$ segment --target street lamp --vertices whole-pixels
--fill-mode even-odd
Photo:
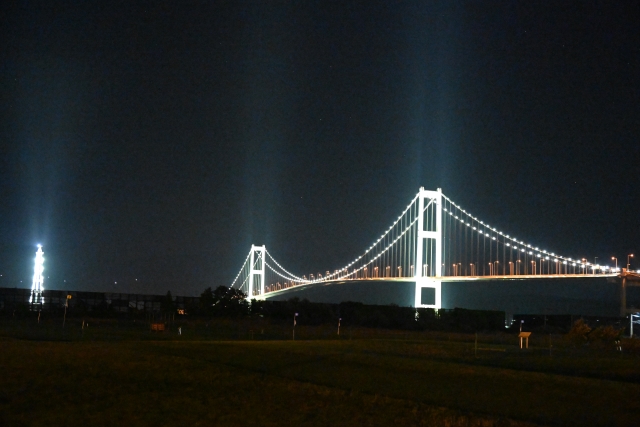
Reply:
[[[294,315],[293,320],[293,329],[292,340],[295,340],[295,335],[296,317],[297,317],[299,313],[296,312]]]
[[[498,275],[498,271],[497,267],[499,266],[495,265],[499,263],[499,260],[496,260],[494,263],[494,274],[497,275]]]
[[[630,258],[633,258],[634,256],[633,254],[629,254],[627,257],[627,272],[629,271],[630,265]]]
[[[340,326],[341,318],[339,318],[337,331],[337,335],[340,335]]]
[[[64,328],[66,320],[66,314],[69,300],[73,297],[72,296],[68,294],[66,297],[65,304],[65,308],[63,322],[63,328]]]

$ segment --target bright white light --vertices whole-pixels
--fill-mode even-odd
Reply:
[[[43,283],[43,272],[44,268],[43,266],[44,260],[42,248],[42,245],[38,244],[38,250],[36,254],[34,269],[34,273],[31,294],[29,301],[32,304],[39,304],[43,303],[42,299]]]

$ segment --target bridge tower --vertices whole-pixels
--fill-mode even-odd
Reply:
[[[442,306],[441,302],[442,250],[443,241],[442,232],[442,191],[439,187],[436,191],[429,191],[421,187],[418,198],[418,224],[416,244],[415,280],[416,284],[415,297],[415,307],[440,309]],[[435,209],[425,212],[425,208],[430,203],[435,204]],[[430,272],[426,272],[424,266],[429,263],[433,265]],[[435,210],[435,218],[429,218],[428,215]],[[428,301],[423,304],[423,292]]]
[[[247,297],[249,301],[254,298],[254,288],[258,288],[260,294],[255,296],[256,299],[264,299],[265,273],[265,245],[260,246],[252,245],[251,250],[248,295]]]
[[[42,293],[44,289],[43,286],[43,274],[44,266],[43,268],[44,259],[42,245],[38,244],[38,249],[36,253],[35,264],[34,269],[34,273],[30,298],[28,302],[32,305],[31,310],[40,310],[44,300]]]

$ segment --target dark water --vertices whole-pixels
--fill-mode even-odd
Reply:
[[[504,311],[510,314],[566,314],[596,316],[618,316],[620,309],[620,287],[619,283],[603,277],[587,277],[581,278],[509,280],[453,282],[443,282],[442,287],[442,300],[443,308],[460,308]],[[322,285],[304,289],[296,289],[274,298],[280,300],[296,297],[316,302],[339,303],[343,301],[357,301],[367,304],[413,306],[415,298],[415,283],[357,281]],[[640,307],[640,288],[628,288],[627,293],[627,306]]]

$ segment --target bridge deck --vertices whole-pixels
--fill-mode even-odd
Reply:
[[[574,279],[597,278],[611,278],[620,277],[620,274],[568,274],[548,275],[509,275],[487,276],[451,276],[427,277],[427,279],[445,282],[482,281],[509,280],[550,279]],[[289,287],[265,293],[264,298],[280,295],[288,291],[304,289],[310,287],[329,285],[344,283],[369,282],[416,282],[416,277],[388,277],[386,278],[365,278],[347,279],[345,278],[333,280],[318,281],[310,283],[301,284],[293,287]]]

